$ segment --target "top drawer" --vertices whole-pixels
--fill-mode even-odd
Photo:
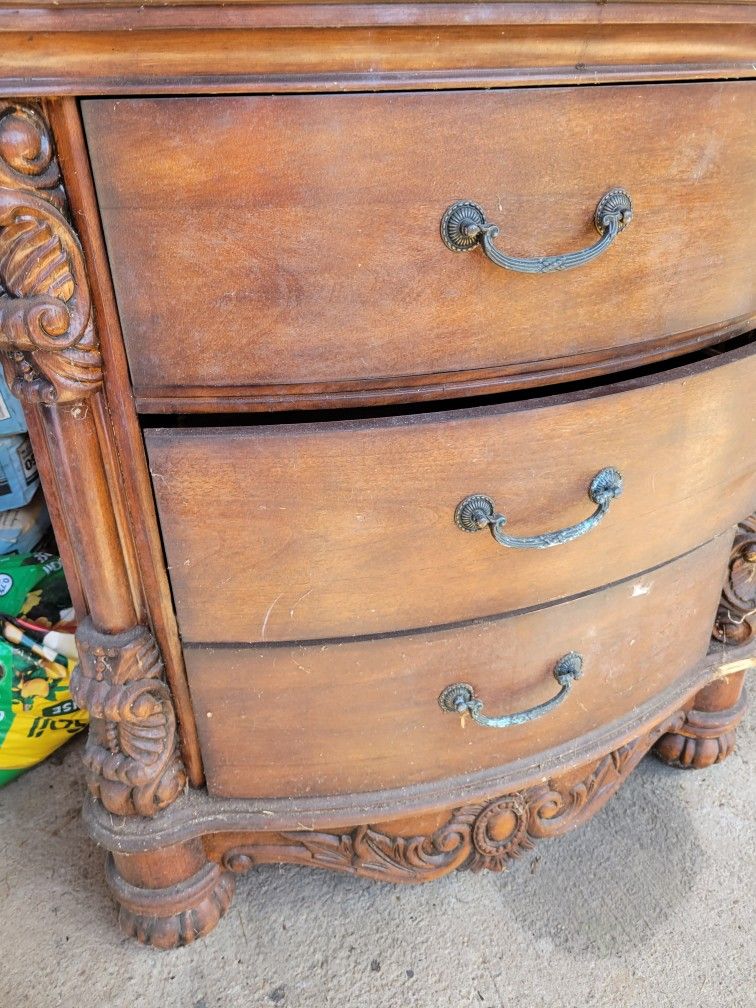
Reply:
[[[454,395],[575,378],[658,359],[747,327],[753,304],[754,230],[744,225],[754,214],[756,125],[749,83],[722,83],[367,95],[84,100],[84,118],[137,400],[142,410],[202,410],[350,404]],[[600,196],[619,185],[632,196],[634,219],[601,256],[575,270],[535,276],[503,270],[487,260],[480,248],[456,255],[441,242],[440,222],[446,208],[457,199],[474,200],[501,229],[497,245],[523,257],[571,251],[595,243],[594,213]]]

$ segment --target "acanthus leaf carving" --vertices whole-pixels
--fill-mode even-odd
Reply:
[[[118,634],[104,634],[95,629],[90,620],[84,620],[76,634],[80,661],[72,676],[71,692],[76,704],[90,712],[91,723],[84,759],[90,792],[113,814],[152,816],[172,802],[185,787],[186,775],[178,753],[175,713],[168,686],[163,680],[163,663],[153,636],[146,627],[137,626]]]
[[[714,640],[724,644],[740,646],[751,640],[754,634],[754,617],[756,613],[756,513],[739,523],[731,552],[726,579],[712,634]]]
[[[67,208],[49,129],[40,113],[32,107],[0,102],[0,347],[5,375],[16,396],[28,402],[48,404],[77,400],[99,389],[102,381],[102,362],[94,327],[91,300],[83,253],[77,237],[67,217]]]
[[[616,791],[659,736],[682,726],[686,715],[681,710],[638,739],[607,754],[582,770],[537,784],[524,791],[466,805],[453,811],[448,820],[431,834],[410,837],[393,835],[379,826],[363,825],[341,834],[312,831],[280,832],[257,842],[235,846],[224,853],[223,866],[239,874],[256,864],[283,862],[322,867],[383,881],[414,883],[428,881],[457,869],[503,871],[539,840],[564,834],[592,816]]]

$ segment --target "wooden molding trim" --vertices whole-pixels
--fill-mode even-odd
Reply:
[[[689,24],[740,23],[750,15],[744,9],[750,0],[732,0],[724,3],[705,0],[613,0],[599,16],[594,3],[583,0],[563,0],[558,4],[546,2],[531,3],[514,0],[492,0],[486,3],[421,0],[405,3],[388,0],[348,2],[341,0],[283,0],[277,3],[266,0],[183,0],[167,5],[159,0],[120,0],[116,3],[105,0],[0,0],[0,13],[10,25],[27,25],[22,19],[33,17],[38,30],[63,31],[67,29],[106,30],[202,28],[361,27],[396,26],[409,23],[427,26],[541,24],[638,24],[681,23]]]
[[[747,4],[667,3],[498,3],[216,4],[159,5],[46,3],[0,4],[0,34],[4,56],[0,93],[66,94],[240,92],[487,87],[631,80],[662,80],[754,75],[754,9]],[[203,30],[203,46],[196,46],[196,30]]]
[[[572,357],[569,364],[558,358],[493,369],[465,372],[440,373],[363,381],[261,386],[137,386],[134,391],[137,410],[142,413],[209,413],[281,411],[295,409],[357,408],[368,406],[413,403],[470,396],[497,394],[593,378],[606,373],[608,360],[614,372],[655,364],[742,335],[754,327],[756,317],[749,315],[734,319],[722,325],[678,334],[661,342],[654,341],[628,348],[624,355],[614,348],[603,353]]]

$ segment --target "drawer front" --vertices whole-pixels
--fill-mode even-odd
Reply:
[[[243,642],[324,638],[419,628],[502,613],[591,590],[674,558],[724,530],[750,511],[756,498],[756,353],[751,345],[635,382],[592,389],[579,398],[558,396],[496,407],[358,421],[262,426],[146,430],[145,436],[179,623],[184,641]],[[514,536],[530,536],[578,523],[596,508],[586,493],[593,476],[604,467],[617,467],[624,479],[623,494],[611,502],[603,520],[581,537],[550,549],[511,549],[499,545],[486,528],[472,535],[455,526],[455,508],[469,494],[487,494],[508,520],[504,530]]]
[[[144,410],[238,408],[389,401],[555,381],[610,371],[680,352],[727,330],[745,330],[753,308],[754,229],[746,226],[756,210],[756,117],[748,82],[367,95],[84,100],[84,120],[137,400]],[[488,261],[480,248],[456,255],[441,241],[440,220],[452,201],[473,199],[502,230],[496,243],[507,252],[527,256],[571,251],[597,242],[594,214],[601,195],[621,186],[633,197],[634,219],[602,256],[575,270],[536,276],[506,271]]]
[[[732,538],[730,532],[669,565],[594,594],[531,612],[467,627],[378,639],[292,646],[232,648],[187,647],[185,655],[209,791],[218,795],[244,797],[323,795],[372,791],[453,777],[535,756],[608,726],[666,689],[705,654]],[[573,649],[583,656],[583,673],[561,704],[530,723],[503,728],[487,728],[442,710],[437,700],[446,686],[465,679],[484,703],[484,715],[499,715],[531,707],[553,697],[558,689],[551,672],[556,660]]]

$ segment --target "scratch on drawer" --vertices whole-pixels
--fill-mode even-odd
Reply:
[[[282,592],[272,601],[265,614],[261,628],[261,639],[265,640],[265,632],[269,618],[273,609],[282,597],[284,593]]]
[[[297,598],[290,610],[290,617],[293,617],[296,607],[313,591],[313,587],[310,588]]]

